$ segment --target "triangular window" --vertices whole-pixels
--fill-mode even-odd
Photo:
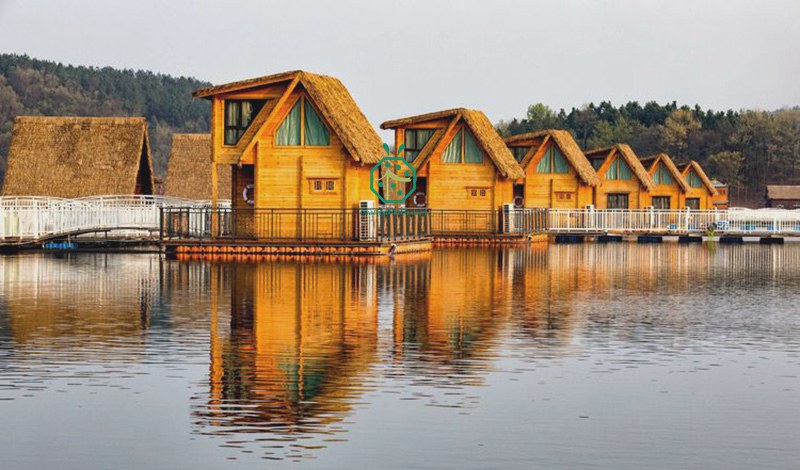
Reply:
[[[630,180],[632,176],[630,167],[628,165],[622,158],[617,157],[611,164],[609,168],[606,172],[606,180]]]
[[[330,145],[330,134],[328,129],[310,102],[304,97],[300,97],[276,131],[275,140],[275,145],[280,146],[326,146]]]
[[[547,149],[537,165],[536,169],[537,173],[547,173],[562,174],[569,173],[569,164],[563,155],[555,145],[550,145]]]
[[[663,163],[659,163],[659,164],[654,174],[654,180],[656,184],[666,184],[664,185],[673,184],[674,180],[671,174],[668,170]]]
[[[703,187],[703,183],[701,179],[694,171],[690,171],[687,176],[687,182],[691,188],[699,188]]]
[[[483,163],[483,151],[472,134],[468,129],[464,128],[459,131],[448,145],[444,152],[442,161],[445,163]]]

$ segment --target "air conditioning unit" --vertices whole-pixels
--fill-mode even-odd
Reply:
[[[595,209],[595,205],[591,204],[584,206],[584,208],[585,210],[590,211],[594,211]]]
[[[513,203],[507,203],[503,204],[502,215],[502,233],[507,234],[515,233],[516,229],[515,219],[517,210]]]
[[[377,228],[378,210],[376,201],[372,200],[363,200],[359,202],[357,221],[358,220],[357,234],[359,240],[373,240],[376,238]]]

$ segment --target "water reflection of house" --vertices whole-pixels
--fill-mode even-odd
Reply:
[[[255,427],[276,432],[319,432],[323,426],[339,421],[351,410],[353,400],[360,396],[365,386],[364,376],[376,361],[377,343],[377,302],[375,294],[375,266],[343,263],[319,264],[288,263],[230,265],[231,276],[230,323],[226,329],[216,317],[212,319],[210,387],[208,401],[196,414],[208,433],[252,432]],[[222,284],[211,282],[215,291],[223,290]]]
[[[487,369],[491,350],[496,344],[497,337],[510,315],[510,285],[503,277],[504,271],[500,265],[500,251],[492,249],[454,249],[434,252],[431,259],[418,262],[380,267],[379,285],[392,300],[394,327],[394,358],[405,366],[434,380],[444,380],[450,385],[473,383],[473,373]]]

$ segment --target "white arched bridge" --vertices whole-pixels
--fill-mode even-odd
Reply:
[[[160,223],[161,210],[166,207],[202,208],[210,206],[210,202],[159,196],[121,195],[111,195],[70,199],[28,196],[0,197],[0,245],[24,245],[86,234],[107,232],[118,238],[136,237],[157,240]]]
[[[430,237],[458,234],[494,233],[498,235],[538,233],[557,235],[706,235],[713,231],[716,236],[763,237],[800,237],[800,210],[764,209],[739,209],[706,211],[641,209],[635,210],[555,209],[515,209],[508,207],[501,211],[455,211],[423,210]],[[103,233],[108,240],[134,238],[156,241],[161,237],[209,238],[213,212],[210,202],[158,196],[111,195],[71,199],[40,197],[0,197],[0,246],[30,245],[94,233]],[[222,201],[217,213],[220,226],[230,225],[237,215],[230,207],[230,201]],[[182,230],[177,235],[160,233],[164,228],[163,220],[175,220],[176,216],[188,230]],[[316,214],[313,209],[296,211],[297,215],[315,220],[330,217],[331,209],[321,210],[325,214]],[[251,217],[259,215],[262,209],[251,209]],[[527,217],[534,210],[536,217]]]

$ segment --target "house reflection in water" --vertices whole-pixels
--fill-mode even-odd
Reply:
[[[391,299],[394,370],[393,375],[413,380],[417,384],[435,386],[454,387],[479,384],[492,359],[491,350],[496,346],[499,334],[507,323],[510,313],[511,283],[506,280],[504,269],[499,264],[503,258],[500,251],[491,249],[455,249],[437,251],[427,260],[379,267],[379,288],[383,298]]]
[[[377,361],[377,303],[375,289],[376,275],[375,266],[344,263],[305,264],[301,262],[234,264],[214,267],[230,271],[230,321],[224,321],[218,311],[223,309],[212,299],[210,387],[207,402],[194,410],[199,430],[203,434],[228,434],[270,431],[272,435],[268,440],[293,440],[292,435],[334,433],[342,428],[335,425],[350,413],[356,400],[369,388],[369,371]],[[229,287],[212,277],[212,297]]]

